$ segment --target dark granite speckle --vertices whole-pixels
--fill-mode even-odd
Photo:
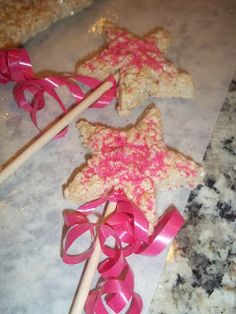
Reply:
[[[233,79],[230,85],[229,91],[232,92],[236,90],[236,80],[234,79]]]
[[[219,209],[219,213],[220,217],[232,222],[235,221],[236,217],[236,211],[232,208],[232,204],[224,202],[219,201],[217,204],[217,208]]]
[[[182,285],[186,282],[184,278],[185,277],[180,276],[180,274],[177,274],[176,285],[176,286],[181,285]]]
[[[158,308],[151,306],[151,313],[159,314],[163,313],[174,314],[194,313],[215,314],[231,314],[236,313],[236,278],[235,273],[236,263],[235,226],[236,210],[236,195],[235,191],[236,181],[236,145],[235,141],[236,127],[236,80],[233,80],[230,86],[228,95],[223,105],[212,137],[204,157],[204,167],[207,173],[203,185],[198,187],[191,193],[185,211],[186,223],[170,248],[168,261],[155,296],[153,303],[158,304]],[[168,300],[168,312],[165,312],[166,304],[165,300]]]
[[[229,138],[228,138],[223,141],[223,146],[224,150],[225,150],[229,153],[235,156],[236,155],[236,151],[234,146],[236,146],[236,143],[234,143],[235,141],[235,137],[233,136]]]

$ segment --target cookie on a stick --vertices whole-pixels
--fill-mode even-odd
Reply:
[[[97,199],[112,191],[122,191],[126,196],[130,200],[143,211],[149,223],[149,233],[152,232],[157,221],[157,216],[155,210],[155,206],[156,192],[161,188],[172,189],[184,187],[194,188],[202,182],[204,172],[202,168],[192,160],[166,146],[163,140],[163,133],[160,113],[158,109],[154,107],[145,111],[143,118],[134,126],[126,130],[119,130],[101,125],[94,125],[86,121],[81,121],[77,124],[80,130],[85,144],[89,147],[92,152],[92,156],[87,162],[86,166],[76,174],[72,181],[65,190],[65,197],[77,203],[82,203]],[[72,314],[81,314],[89,291],[93,276],[97,268],[101,252],[99,241],[97,238],[94,252],[90,259],[72,306]],[[109,203],[105,216],[111,213],[116,207],[114,203]]]
[[[156,191],[163,189],[174,189],[182,187],[187,187],[192,189],[202,182],[204,171],[199,165],[189,158],[176,151],[169,148],[164,144],[163,135],[163,131],[160,113],[156,107],[146,110],[142,119],[134,126],[127,130],[119,130],[101,125],[94,125],[86,121],[80,121],[78,125],[85,144],[92,151],[92,157],[88,160],[86,165],[75,177],[65,190],[65,197],[78,203],[84,203],[98,198],[110,191],[120,190],[144,212],[150,224],[151,231],[156,221],[155,207]]]
[[[117,27],[109,23],[105,27],[106,34],[108,41],[107,46],[95,56],[79,65],[77,70],[80,74],[93,76],[101,80],[103,80],[116,71],[121,68],[120,73],[119,85],[117,94],[118,102],[117,110],[120,115],[126,115],[135,107],[141,103],[150,96],[165,98],[173,98],[177,97],[186,98],[193,98],[193,85],[190,75],[183,71],[176,68],[174,64],[166,60],[164,56],[170,43],[170,37],[168,32],[162,29],[157,29],[142,38],[135,35],[123,29]]]

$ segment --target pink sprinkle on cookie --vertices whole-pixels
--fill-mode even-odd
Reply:
[[[118,104],[117,108],[120,115],[126,115],[135,107],[141,103],[150,96],[170,98],[172,97],[193,98],[193,87],[191,77],[186,73],[178,69],[170,62],[165,59],[164,55],[170,43],[169,33],[162,29],[158,29],[142,38],[134,35],[126,30],[117,27],[111,24],[107,24],[105,28],[108,41],[107,47],[94,57],[81,64],[78,68],[78,73],[86,75],[90,75],[102,80],[119,70],[120,76],[117,96],[118,100]]]
[[[202,168],[192,160],[166,146],[163,141],[163,134],[160,113],[158,109],[154,107],[146,111],[143,119],[134,126],[125,131],[106,127],[93,125],[86,121],[79,121],[78,126],[83,136],[84,142],[92,151],[92,157],[88,159],[87,164],[74,178],[65,191],[65,196],[70,199],[78,203],[88,202],[114,190],[122,190],[130,200],[132,200],[145,214],[150,223],[150,227],[154,225],[156,221],[155,206],[156,192],[160,189],[174,189],[182,187],[187,187],[191,188],[195,187],[202,182],[204,172]]]

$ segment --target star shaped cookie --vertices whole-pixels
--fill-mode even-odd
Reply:
[[[123,29],[117,27],[112,24],[108,23],[105,27],[106,34],[108,41],[107,47],[90,59],[79,65],[77,71],[80,74],[93,76],[101,80],[103,80],[120,69],[120,74],[119,85],[117,94],[118,102],[117,110],[120,115],[126,115],[135,107],[141,103],[150,96],[170,98],[174,97],[189,98],[193,98],[193,87],[191,78],[187,73],[177,69],[173,64],[165,59],[164,55],[170,43],[170,37],[168,32],[162,29],[158,29],[142,38],[135,35]]]
[[[76,174],[65,190],[65,197],[78,203],[84,203],[98,198],[111,191],[120,190],[144,212],[152,228],[156,221],[155,206],[156,192],[160,189],[174,189],[182,187],[188,187],[192,189],[202,182],[204,172],[202,168],[192,160],[177,152],[169,148],[164,144],[161,118],[159,110],[155,107],[145,111],[143,118],[134,126],[126,130],[120,130],[100,125],[95,125],[83,120],[78,123],[78,127],[82,135],[85,145],[88,146],[92,153],[92,157],[87,160],[87,164]]]

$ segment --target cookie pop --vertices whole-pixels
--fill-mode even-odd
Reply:
[[[158,109],[154,107],[147,110],[141,120],[134,126],[127,130],[119,130],[99,125],[93,125],[86,121],[81,121],[77,124],[80,130],[85,144],[89,147],[92,152],[92,157],[87,161],[87,165],[79,171],[72,181],[65,190],[65,197],[78,203],[87,202],[98,198],[111,191],[121,190],[127,197],[130,200],[143,211],[149,223],[149,232],[151,233],[156,222],[157,218],[155,210],[155,202],[156,194],[159,189],[172,189],[184,187],[194,188],[202,182],[204,172],[202,168],[192,160],[166,146],[163,140],[163,133],[160,113]],[[75,308],[78,303],[81,309],[82,301],[79,294],[79,299],[75,299]],[[93,266],[96,271],[99,258],[99,253],[96,262]],[[87,269],[85,273],[91,273],[92,269]],[[82,280],[82,286],[81,290],[85,293]],[[78,313],[77,309],[73,313]]]
[[[102,80],[120,69],[119,85],[117,94],[118,102],[117,110],[121,116],[126,115],[135,107],[141,103],[150,96],[170,98],[174,97],[189,98],[193,98],[193,87],[190,75],[183,71],[176,68],[174,64],[166,60],[164,56],[170,43],[170,37],[168,32],[162,29],[158,29],[142,38],[135,35],[123,29],[117,27],[110,23],[105,26],[106,36],[108,40],[108,44],[106,48],[92,58],[79,65],[77,70],[79,74],[90,75]]]

